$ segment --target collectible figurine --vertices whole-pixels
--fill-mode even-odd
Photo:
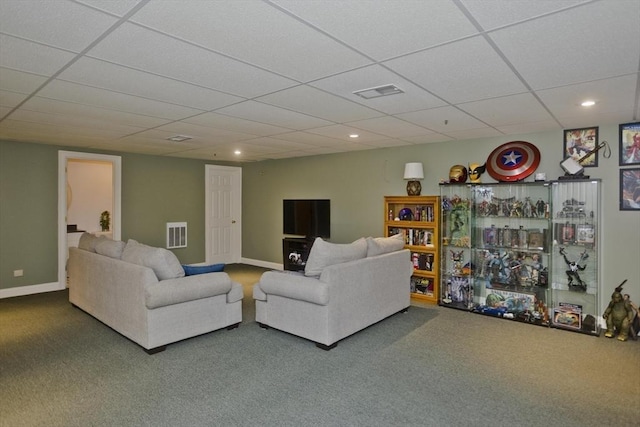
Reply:
[[[604,337],[613,338],[616,331],[618,334],[617,340],[626,341],[628,337],[629,328],[635,314],[628,300],[625,300],[621,294],[622,288],[626,280],[625,280],[612,292],[611,300],[602,317],[606,320],[607,329]]]
[[[481,182],[480,177],[485,171],[486,169],[486,165],[480,165],[477,163],[469,163],[468,168],[468,173],[469,179],[471,183],[479,183]]]
[[[462,273],[462,263],[464,252],[465,251],[456,251],[450,250],[451,256],[451,258],[453,262],[453,274],[456,275],[461,275]]]
[[[588,257],[586,250],[581,253],[578,261],[576,262],[569,261],[566,255],[565,248],[560,246],[559,252],[563,257],[566,263],[570,270],[566,270],[566,274],[568,278],[568,284],[570,291],[574,287],[579,287],[581,290],[586,291],[587,287],[586,283],[582,280],[578,272],[579,271],[584,271],[586,268],[586,264],[582,266],[579,265],[580,262],[585,261]],[[578,286],[573,284],[574,278],[578,282]]]

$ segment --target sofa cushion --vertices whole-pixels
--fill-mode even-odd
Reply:
[[[152,309],[165,306],[226,294],[232,289],[232,283],[230,277],[225,273],[212,273],[174,279],[168,279],[155,283],[146,285],[145,290],[145,304],[147,308]]]
[[[95,252],[101,255],[104,255],[116,259],[120,259],[123,251],[125,247],[125,242],[120,241],[116,241],[106,238],[104,239],[99,239],[99,240],[95,247]]]
[[[308,257],[305,268],[305,276],[317,276],[321,274],[323,269],[327,266],[346,262],[359,259],[365,258],[367,253],[367,244],[366,239],[361,238],[349,244],[336,244],[327,242],[318,236],[315,240]]]
[[[393,236],[387,237],[381,237],[377,238],[367,237],[367,257],[379,255],[386,253],[393,252],[403,249],[405,243],[404,239],[404,235],[401,233]]]
[[[140,243],[132,239],[129,239],[123,251],[121,260],[148,267],[154,271],[159,280],[164,280],[185,277],[185,272],[177,257],[170,251],[166,249],[148,246]]]
[[[220,272],[224,271],[225,263],[219,263],[221,264],[216,264],[200,266],[182,265],[186,276],[202,274],[214,272]]]
[[[329,301],[328,285],[315,278],[307,277],[300,275],[287,274],[287,272],[273,271],[268,271],[263,274],[258,284],[254,286],[254,295],[259,297],[255,299],[260,299],[260,293],[255,288],[259,288],[264,294],[269,295],[269,294],[309,302],[320,305],[326,305]],[[268,299],[268,295],[264,298]]]
[[[97,244],[102,241],[107,240],[105,236],[101,236],[99,237],[95,235],[90,233],[84,232],[79,239],[78,248],[91,252],[95,253]]]

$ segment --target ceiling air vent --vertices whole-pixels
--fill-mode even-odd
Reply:
[[[392,95],[397,94],[404,93],[404,91],[393,84],[388,85],[380,86],[372,88],[359,90],[352,93],[363,98],[368,99],[379,97]]]
[[[187,222],[171,222],[167,224],[167,241],[166,248],[169,249],[182,248],[187,247]]]

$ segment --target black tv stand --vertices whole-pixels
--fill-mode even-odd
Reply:
[[[283,266],[284,270],[295,271],[304,271],[309,253],[309,252],[314,241],[306,238],[283,238]]]

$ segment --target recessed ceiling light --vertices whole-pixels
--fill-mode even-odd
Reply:
[[[379,97],[392,95],[397,94],[404,93],[404,91],[398,87],[392,84],[385,85],[356,91],[352,93],[363,98],[368,99]]]
[[[239,150],[235,150],[234,153],[236,155],[240,155],[242,152]]]
[[[178,135],[171,137],[167,138],[167,140],[174,142],[181,142],[193,139],[192,137],[183,135]]]
[[[354,138],[354,139],[359,137],[359,134],[357,134],[353,133],[355,134],[351,134],[350,133],[349,138]]]
[[[589,107],[595,105],[595,101],[589,100],[588,100],[581,103],[581,106],[585,107]]]

